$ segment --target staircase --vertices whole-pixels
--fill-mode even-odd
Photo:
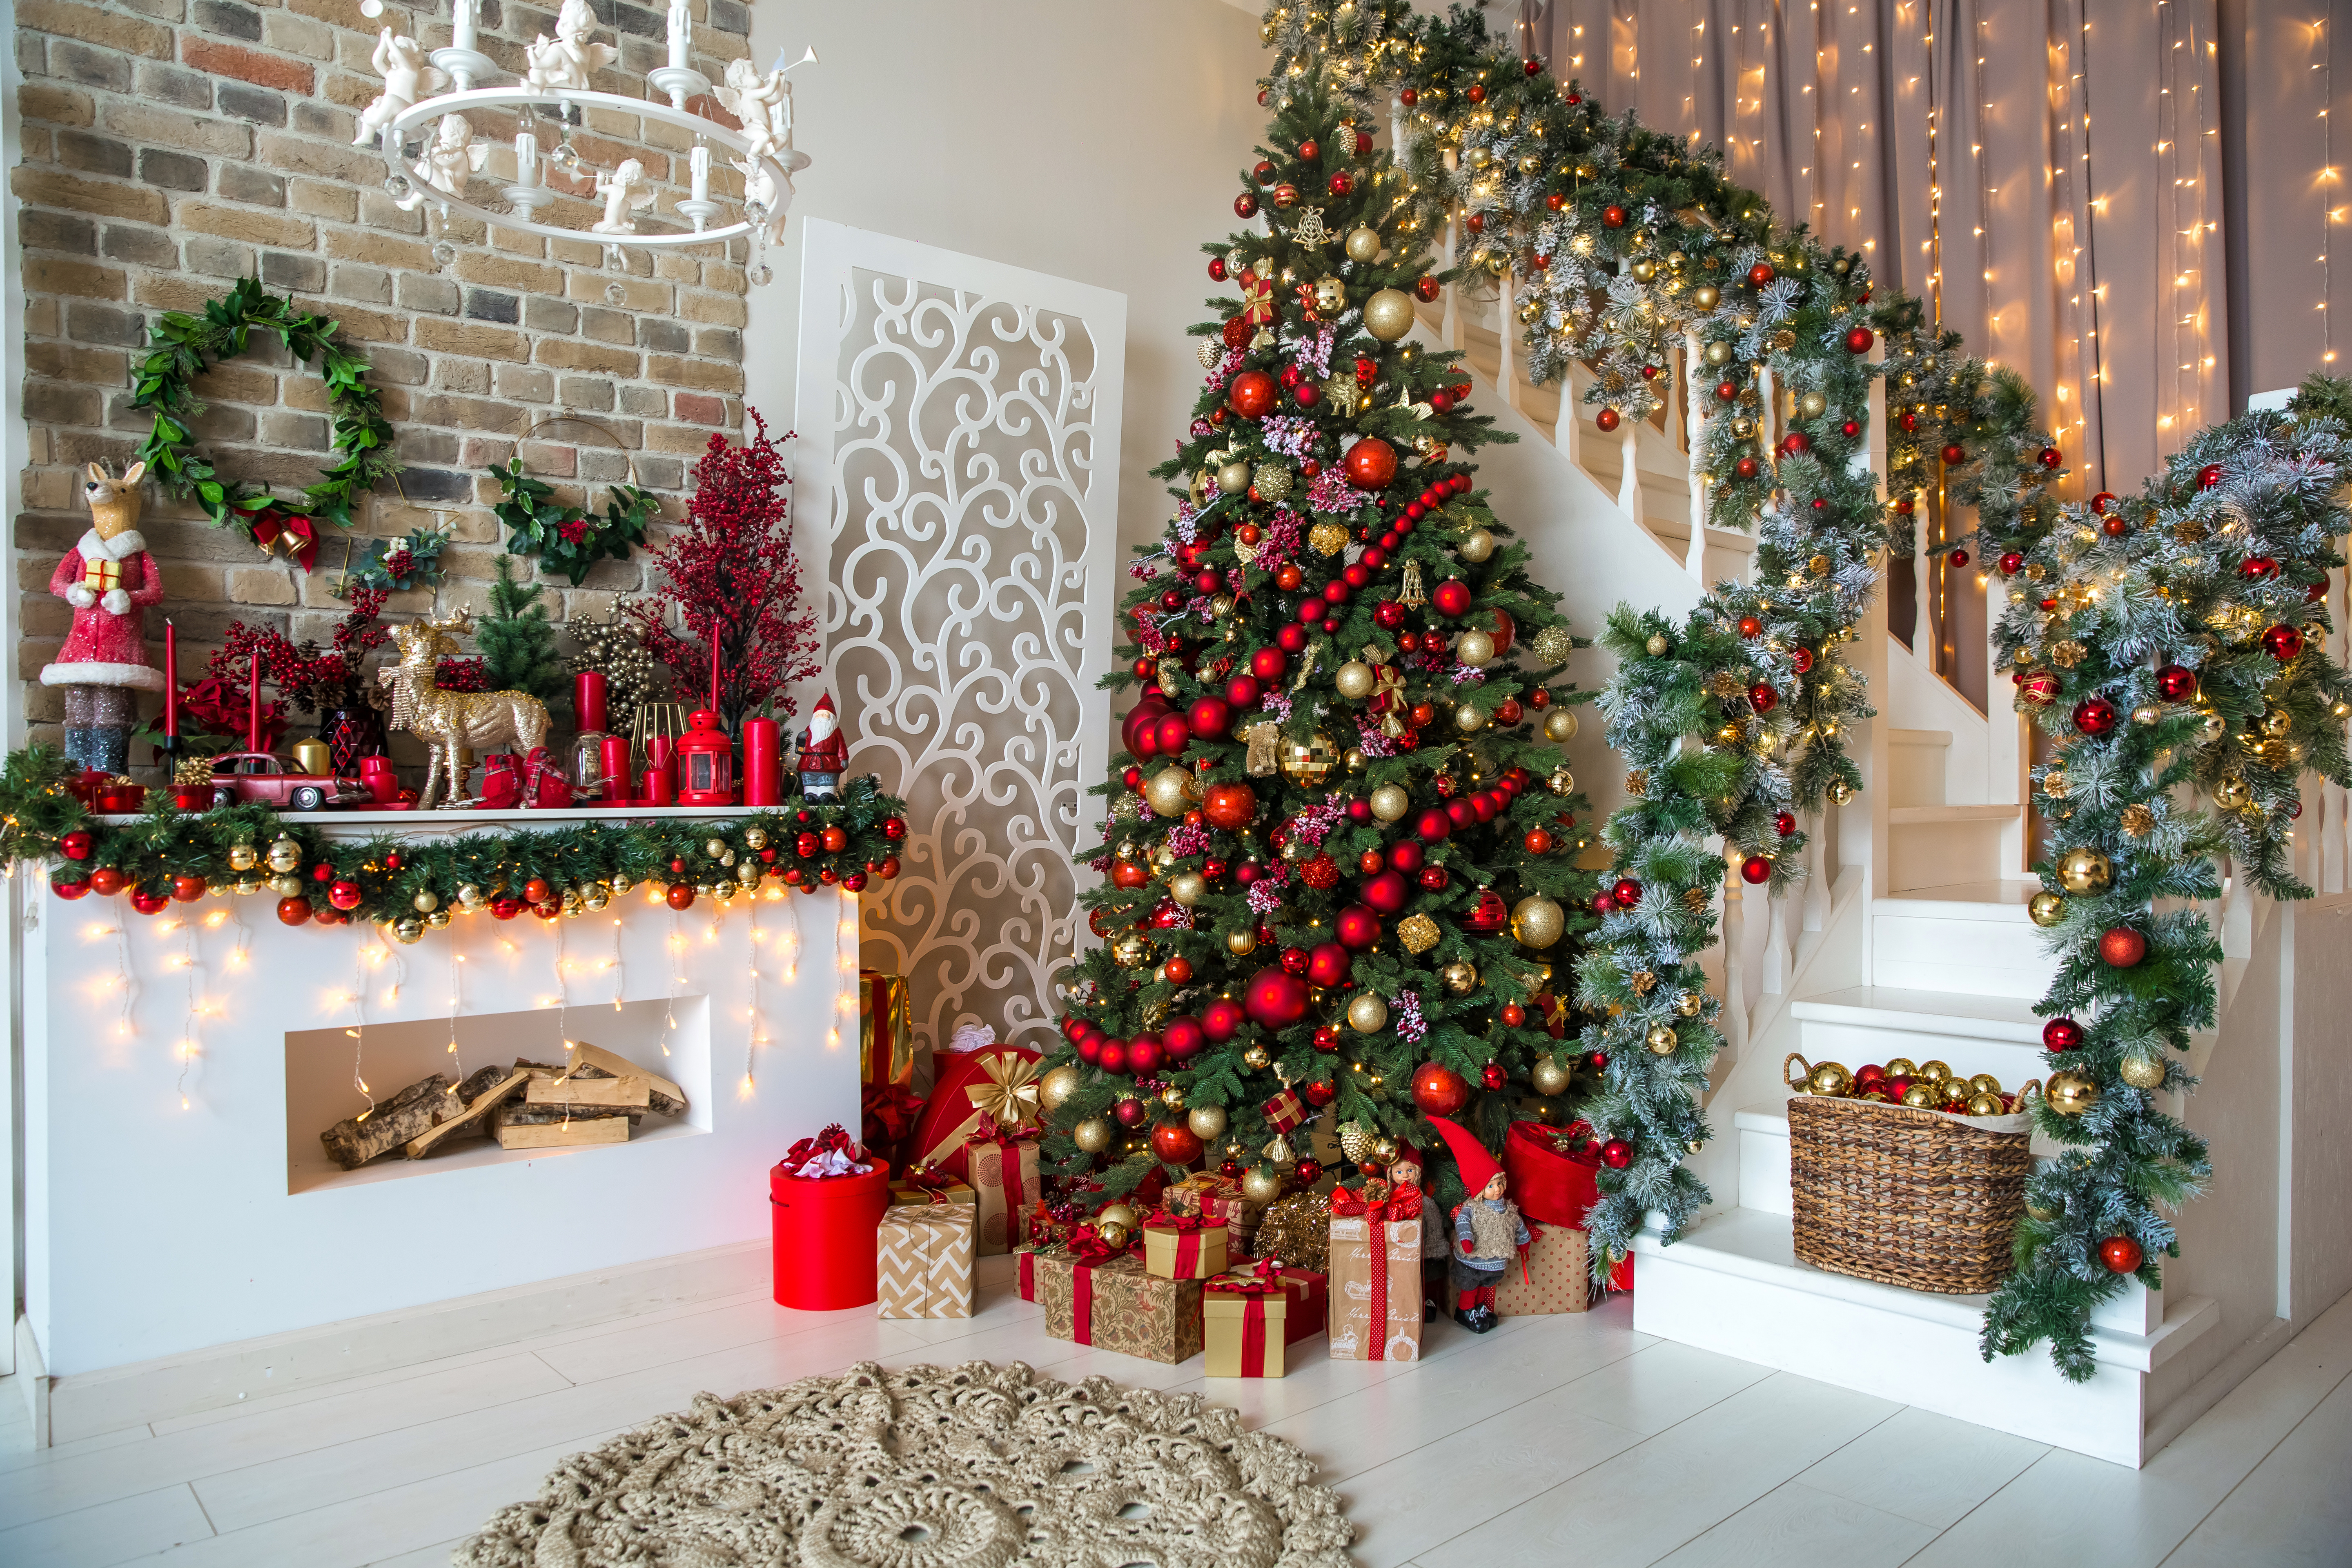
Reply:
[[[1848,651],[1883,714],[1853,740],[1866,791],[1807,825],[1806,880],[1787,897],[1769,898],[1729,877],[1721,893],[1722,943],[1706,957],[1725,1036],[1706,1107],[1717,1136],[1691,1163],[1716,1202],[1675,1243],[1643,1235],[1633,1307],[1639,1330],[2137,1467],[2352,1285],[2352,1161],[2339,1128],[2352,1114],[2352,1075],[2340,1072],[2341,1016],[2352,1004],[2352,967],[2340,960],[2352,927],[2352,814],[2341,790],[2318,790],[2302,856],[2320,901],[2284,907],[2234,890],[2208,911],[2225,943],[2221,1024],[2191,1054],[2204,1088],[2168,1109],[2215,1141],[2215,1191],[2179,1215],[2183,1247],[2160,1294],[2136,1285],[2095,1321],[2097,1373],[2086,1385],[2064,1383],[2042,1352],[1986,1363],[1976,1348],[1984,1299],[1917,1292],[1830,1274],[1796,1261],[1791,1238],[1785,1054],[1854,1066],[1901,1056],[1995,1075],[2010,1089],[2042,1073],[2034,1003],[2046,992],[2053,963],[2031,921],[2021,727],[2003,703],[1989,719],[1919,653],[1887,634],[1881,608]],[[1522,379],[1496,304],[1450,292],[1423,314],[1419,335],[1428,346],[1458,348],[1475,371],[1474,403],[1519,440],[1481,451],[1481,484],[1533,549],[1532,574],[1563,592],[1562,610],[1588,635],[1620,603],[1683,614],[1711,583],[1748,575],[1753,538],[1711,526],[1694,501],[1686,424],[1706,409],[1683,404],[1602,436],[1579,398]],[[1570,749],[1599,821],[1622,801],[1622,767],[1591,721]],[[1573,671],[1588,689],[1610,679],[1608,656],[1594,649]],[[1595,833],[1589,863],[1606,864]]]

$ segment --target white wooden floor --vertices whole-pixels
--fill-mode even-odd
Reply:
[[[1994,1568],[2260,1568],[2352,1563],[2352,1301],[2340,1303],[2137,1473],[1896,1405],[1633,1333],[1625,1302],[1586,1316],[1512,1319],[1484,1339],[1444,1325],[1420,1365],[1331,1363],[1310,1341],[1307,1363],[1280,1382],[1232,1382],[1053,1342],[1011,1286],[1008,1258],[982,1261],[982,1310],[971,1321],[879,1323],[870,1313],[795,1314],[756,1296],[720,1300],[35,1451],[23,1429],[0,1431],[0,1564],[66,1568],[158,1561],[181,1568],[425,1568],[502,1504],[527,1498],[559,1458],[710,1392],[727,1395],[875,1359],[889,1364],[1023,1360],[1050,1373],[1209,1392],[1309,1450],[1346,1498],[1362,1563],[1433,1568],[1535,1564]]]

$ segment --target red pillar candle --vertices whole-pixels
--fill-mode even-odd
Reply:
[[[607,682],[605,673],[591,669],[575,673],[575,710],[578,731],[602,733],[607,732]]]
[[[669,736],[655,735],[646,740],[647,768],[645,776],[644,800],[650,805],[667,806],[674,804],[674,782],[672,747]]]
[[[626,737],[608,734],[601,742],[604,798],[611,803],[634,799],[629,762],[630,742]]]
[[[177,701],[176,637],[174,626],[167,618],[164,656],[165,692],[163,712],[163,733],[168,737],[177,737]]]
[[[248,752],[258,752],[264,750],[262,742],[261,695],[262,664],[261,655],[257,647],[252,657],[248,724]]]
[[[742,804],[747,806],[772,806],[781,803],[781,742],[778,724],[771,718],[750,718],[742,724],[743,779]]]

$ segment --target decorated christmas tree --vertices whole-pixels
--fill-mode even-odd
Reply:
[[[1104,1200],[1130,1191],[1156,1167],[1206,1160],[1270,1197],[1283,1175],[1315,1180],[1304,1123],[1330,1108],[1349,1159],[1377,1164],[1401,1145],[1443,1147],[1423,1115],[1455,1116],[1496,1146],[1523,1098],[1571,1092],[1570,1069],[1551,1055],[1563,1034],[1571,962],[1595,879],[1576,865],[1589,826],[1559,747],[1577,729],[1561,667],[1576,642],[1465,461],[1493,433],[1455,357],[1409,342],[1416,304],[1440,289],[1403,174],[1327,86],[1310,74],[1290,80],[1234,210],[1267,222],[1206,247],[1220,319],[1195,328],[1206,373],[1194,419],[1163,468],[1177,503],[1165,534],[1132,564],[1115,686],[1136,693],[1114,762],[1098,888],[1083,900],[1101,944],[1066,973],[1066,1045],[1046,1066],[1047,1156],[1066,1176],[1092,1173]]]

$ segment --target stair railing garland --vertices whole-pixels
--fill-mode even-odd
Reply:
[[[2199,902],[2222,896],[2216,858],[2226,852],[2242,884],[2280,900],[2312,896],[2293,870],[2289,825],[2301,814],[2297,777],[2306,769],[2340,786],[2352,781],[2343,723],[2352,713],[2352,679],[2324,650],[2327,572],[2346,563],[2337,543],[2352,525],[2341,498],[2352,468],[2352,383],[2313,377],[2284,414],[2256,411],[2200,433],[2132,499],[2060,509],[2044,530],[2017,532],[2032,586],[2012,589],[1996,637],[2020,671],[2019,704],[2052,739],[2056,756],[2035,770],[2035,805],[2052,829],[2032,913],[2059,955],[2059,976],[2041,1003],[2048,1078],[2035,1120],[2068,1150],[2031,1177],[2014,1272],[1990,1301],[1981,1339],[1987,1359],[2048,1341],[2058,1369],[2078,1382],[2095,1373],[2089,1314],[2133,1277],[2159,1289],[2159,1256],[2179,1256],[2168,1209],[2197,1194],[2212,1173],[2204,1141],[2157,1107],[2156,1095],[2196,1087],[2182,1060],[2194,1033],[2214,1026],[2220,945]]]
[[[163,313],[150,329],[152,351],[141,365],[134,384],[133,408],[154,410],[154,424],[138,456],[173,495],[194,499],[216,527],[236,527],[267,553],[279,542],[304,570],[310,570],[318,548],[320,521],[349,529],[359,494],[400,472],[392,427],[383,416],[381,395],[365,382],[368,362],[334,342],[337,321],[298,310],[288,299],[266,293],[257,278],[241,279],[226,297],[207,302],[200,315],[173,311]],[[212,364],[245,353],[255,332],[273,334],[299,363],[315,363],[328,392],[334,461],[297,502],[279,499],[266,488],[222,479],[212,461],[192,445],[190,423],[205,407],[193,384]]]
[[[709,820],[618,817],[534,831],[488,830],[430,841],[382,833],[356,842],[327,837],[333,815],[278,814],[255,804],[186,814],[163,804],[136,820],[110,822],[89,810],[67,785],[74,769],[55,748],[36,746],[10,753],[0,772],[0,862],[48,865],[51,889],[68,900],[120,890],[148,914],[210,892],[274,893],[287,924],[373,922],[404,943],[447,924],[452,914],[483,910],[506,920],[528,911],[547,919],[593,911],[641,885],[663,892],[670,909],[690,908],[698,897],[744,900],[778,886],[812,892],[824,885],[857,894],[875,877],[895,877],[905,827],[903,801],[881,793],[872,774],[845,779],[837,801],[787,800],[771,813]]]

